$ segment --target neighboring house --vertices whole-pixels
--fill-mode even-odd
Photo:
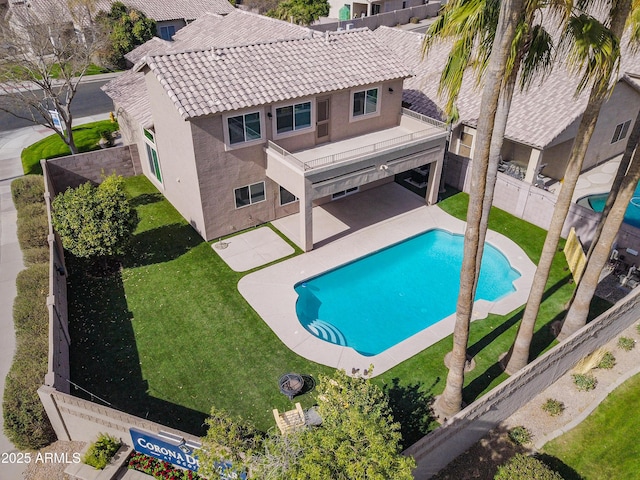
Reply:
[[[319,34],[308,29],[244,12],[235,12],[222,18],[208,17],[185,28],[168,53],[153,52],[142,59],[131,72],[105,86],[105,91],[113,98],[124,139],[139,146],[144,172],[207,241],[293,213],[300,213],[300,245],[305,251],[313,248],[312,206],[394,180],[393,175],[431,163],[426,196],[427,203],[436,203],[447,134],[444,124],[402,109],[403,81],[412,73],[367,30]],[[197,37],[206,37],[205,48],[177,51],[183,42],[191,47]],[[215,30],[203,28],[217,22]]]
[[[99,11],[109,11],[114,0],[10,0],[8,4],[8,15],[11,25],[16,29],[24,28],[26,19],[32,26],[35,18],[42,24],[53,30],[58,28],[62,24],[70,25],[77,31],[81,31]],[[157,22],[157,36],[169,42],[178,30],[198,18],[208,13],[224,15],[236,10],[227,0],[184,0],[180,1],[148,0],[125,0],[121,2],[142,12],[148,17]]]
[[[538,172],[551,179],[561,180],[565,172],[569,153],[588,99],[588,91],[574,95],[580,78],[562,65],[557,65],[543,83],[534,82],[527,91],[514,94],[501,155],[510,173],[532,183],[536,181]],[[619,78],[611,96],[602,108],[583,166],[585,170],[619,155],[625,150],[625,141],[640,108],[640,53],[631,51],[624,40],[623,55]],[[423,59],[420,51],[424,35],[381,26],[373,33],[380,41],[396,52],[399,58],[412,68],[415,76],[405,82],[404,101],[411,104],[410,109],[441,119],[444,103],[437,93],[440,75],[449,51],[449,44],[436,44]],[[465,78],[458,102],[460,120],[453,130],[449,151],[472,159],[480,107],[481,91],[476,85],[472,71]]]
[[[359,1],[347,0],[329,0],[330,10],[328,17],[343,20],[347,20],[353,18],[357,18],[374,15],[426,4],[429,0],[363,0]]]

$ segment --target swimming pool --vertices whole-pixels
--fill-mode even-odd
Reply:
[[[640,229],[640,182],[636,188],[632,199],[625,213],[624,222]],[[577,202],[578,204],[592,209],[597,212],[602,212],[609,193],[590,195],[580,198]]]
[[[294,288],[297,293],[296,312],[299,321],[307,331],[327,342],[352,348],[362,355],[373,357],[454,313],[457,300],[464,236],[437,229],[433,229],[324,273],[297,283]],[[493,246],[486,244],[476,298],[493,302],[515,291],[513,283],[520,275],[509,263],[506,257]]]

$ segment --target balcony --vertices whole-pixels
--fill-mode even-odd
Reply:
[[[388,170],[393,167],[395,173],[429,163],[430,159],[421,159],[426,153],[442,149],[448,132],[445,124],[441,122],[408,110],[403,110],[400,125],[383,130],[369,133],[295,152],[289,152],[270,140],[266,149],[268,161],[267,175],[274,162],[281,162],[289,169],[306,178],[314,184],[338,177],[372,169]],[[275,178],[280,184],[288,188]],[[279,170],[277,167],[270,170]]]

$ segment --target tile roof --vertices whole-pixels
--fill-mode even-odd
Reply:
[[[137,121],[145,128],[149,128],[153,126],[153,122],[144,74],[132,70],[128,70],[106,84],[101,88],[105,93],[114,100],[118,107],[124,107],[127,113]]]
[[[405,78],[411,75],[409,69],[402,64],[391,51],[379,43],[368,29],[332,32],[325,35],[245,45],[146,57],[146,63],[161,84],[184,119],[239,109],[396,79]]]
[[[143,12],[148,17],[158,21],[166,21],[179,19],[194,20],[207,13],[226,14],[236,10],[227,0],[123,0],[123,3],[138,10]],[[111,8],[112,0],[97,0],[96,3],[97,10],[103,10],[107,11]]]
[[[224,16],[211,14],[206,14],[179,31],[173,36],[173,46],[164,52],[175,52],[189,50],[204,49],[214,47],[238,45],[263,42],[279,39],[303,38],[312,35],[322,36],[322,33],[301,26],[235,8],[230,14]]]
[[[137,63],[148,54],[165,51],[172,47],[172,42],[164,40],[158,37],[154,37],[123,56],[133,64]]]
[[[578,77],[567,69],[565,65],[557,65],[543,83],[535,83],[525,92],[515,91],[505,135],[508,139],[538,148],[549,146],[568,126],[582,115],[588,100],[588,91],[575,96]],[[424,35],[389,27],[380,27],[373,33],[379,40],[393,50],[405,64],[413,68],[415,76],[405,81],[403,99],[412,104],[410,108],[426,115],[442,118],[442,107],[445,103],[437,94],[439,79],[449,51],[449,44],[438,44],[433,47],[425,58],[421,58],[421,46]],[[480,112],[481,88],[476,85],[473,75],[466,75],[457,103],[461,122],[470,125],[476,125]],[[640,54],[625,49],[620,73],[633,72],[640,73]]]

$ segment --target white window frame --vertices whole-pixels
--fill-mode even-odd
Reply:
[[[227,151],[261,144],[265,142],[265,132],[264,109],[253,109],[251,110],[231,112],[223,115],[223,132],[225,147]],[[254,113],[258,113],[260,122],[260,138],[252,140],[230,144],[228,119],[237,117],[249,115]]]
[[[164,189],[164,176],[159,158],[157,146],[155,141],[156,133],[150,128],[146,129],[142,126],[142,137],[144,141],[145,145],[145,155],[147,158],[149,168],[150,176],[151,180],[158,186],[162,189]],[[154,172],[155,166],[152,167],[151,163],[152,161],[149,157],[149,148],[155,152],[156,156],[157,165],[158,169],[158,173],[157,172]],[[149,132],[153,139],[149,139],[145,133],[145,132]],[[159,173],[160,178],[158,178],[158,174]]]
[[[237,187],[233,189],[233,194],[235,209],[240,209],[248,207],[256,204],[261,203],[267,200],[266,183],[265,181],[261,181],[250,184],[241,186],[242,187]],[[247,188],[249,192],[249,202],[247,205],[237,206],[237,200],[236,191],[243,188]],[[251,194],[251,186],[262,184],[263,188],[263,192],[264,198],[261,200],[256,201],[252,201]]]
[[[272,105],[270,112],[271,116],[272,130],[274,139],[279,139],[306,133],[314,132],[316,129],[316,114],[315,97],[310,98],[300,99],[293,101]],[[306,103],[310,103],[310,126],[296,129],[295,125],[293,130],[286,132],[278,133],[277,128],[277,109],[303,104]],[[295,114],[294,116],[294,122],[295,120]]]
[[[373,85],[366,88],[362,88],[351,90],[350,95],[349,118],[350,122],[362,120],[374,117],[379,116],[381,111],[382,93],[382,85]],[[354,104],[354,98],[356,93],[365,92],[365,101],[366,99],[366,92],[374,89],[378,89],[378,93],[376,105],[376,110],[373,112],[360,114],[354,116],[353,112]]]
[[[284,187],[280,185],[279,186],[278,192],[279,200],[279,205],[282,206],[289,205],[295,203],[299,201],[299,198],[291,192],[290,192]],[[294,200],[284,203],[283,204],[282,195],[282,191],[283,189],[290,193],[290,194],[294,196]]]
[[[611,143],[612,144],[624,139],[627,135],[630,127],[631,120],[627,120],[627,121],[617,125],[615,129],[614,134],[612,138]]]

